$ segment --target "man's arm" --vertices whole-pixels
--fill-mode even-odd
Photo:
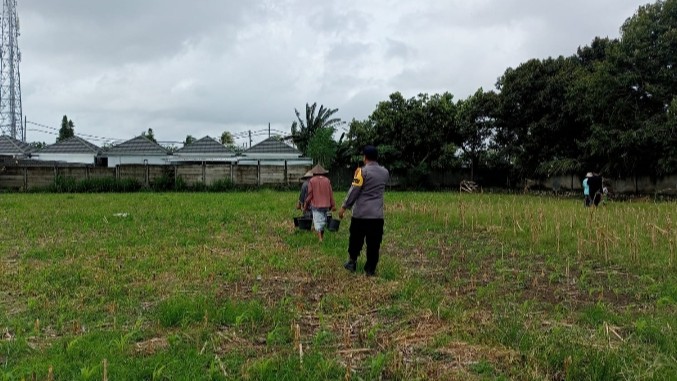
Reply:
[[[351,186],[346,197],[343,202],[341,209],[339,213],[340,218],[342,218],[344,214],[346,209],[350,209],[354,204],[359,197],[362,190],[364,184],[364,180],[361,168],[358,168],[355,173],[353,181]]]
[[[302,186],[298,202],[298,207],[300,210],[303,206],[305,202],[305,199],[307,195],[308,182],[304,182],[302,185]]]
[[[310,204],[312,200],[313,194],[312,183],[310,182],[308,183],[307,194],[305,200],[304,206],[303,210],[308,210],[310,206]]]
[[[330,194],[330,207],[332,211],[334,211],[336,210],[335,197],[334,199],[333,189],[330,182],[329,186]]]

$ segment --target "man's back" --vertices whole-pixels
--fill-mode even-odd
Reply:
[[[389,180],[389,171],[375,162],[370,162],[360,169],[356,175],[362,177],[363,184],[361,186],[361,190],[355,201],[353,208],[353,217],[357,218],[374,219],[384,219],[384,196],[386,184]]]
[[[597,193],[602,191],[603,184],[602,177],[597,175],[594,175],[588,179],[588,184],[590,195],[593,195]]]
[[[324,176],[318,175],[310,179],[308,187],[306,201],[309,202],[312,207],[319,208],[334,208],[334,203],[333,192],[330,180]]]

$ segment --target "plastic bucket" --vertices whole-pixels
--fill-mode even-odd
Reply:
[[[328,230],[333,232],[337,232],[339,229],[341,220],[339,219],[330,219],[332,220],[328,220]]]
[[[298,220],[298,225],[299,229],[304,230],[311,230],[312,224],[312,219],[308,218],[299,217]]]

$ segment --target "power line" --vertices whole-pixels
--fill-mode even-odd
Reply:
[[[81,137],[86,137],[90,138],[94,140],[111,141],[122,141],[126,139],[123,139],[113,138],[94,135],[89,134],[77,133],[74,135]],[[55,131],[59,131],[60,129],[55,127],[49,126],[42,124],[30,121],[26,121],[27,124],[31,124],[36,126],[39,127]]]
[[[269,129],[271,130],[265,129],[261,129],[254,131],[249,130],[230,134],[236,140],[248,140],[254,137],[267,136],[270,132],[284,137],[289,136],[289,132],[276,129]],[[58,136],[59,128],[31,121],[26,121],[26,123],[40,128],[42,129],[30,128],[31,131],[39,132]],[[114,138],[95,135],[82,133],[75,133],[76,136],[98,141],[111,142],[119,142],[127,139]],[[183,141],[162,140],[157,142],[164,144],[183,144]],[[44,130],[56,131],[58,133],[49,132]]]

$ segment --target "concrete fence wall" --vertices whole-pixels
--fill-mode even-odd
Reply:
[[[604,178],[604,184],[608,187],[611,192],[622,194],[630,194],[634,193],[645,194],[656,194],[654,193],[673,195],[677,195],[677,175],[672,175],[657,179],[653,179],[648,177],[626,178],[622,179]],[[583,178],[576,175],[572,176],[559,176],[550,178],[542,182],[532,182],[528,185],[536,185],[557,191],[582,191],[582,182]]]
[[[300,177],[308,171],[310,167],[303,165],[266,165],[258,161],[256,165],[220,164],[158,165],[120,165],[113,168],[86,166],[74,166],[70,165],[62,167],[56,166],[0,166],[0,189],[19,190],[32,190],[49,187],[59,177],[69,178],[78,180],[108,178],[125,179],[132,179],[146,186],[159,179],[168,177],[176,181],[180,179],[187,185],[194,185],[200,183],[211,185],[220,180],[231,180],[234,184],[249,186],[298,184]]]
[[[254,186],[298,184],[300,178],[309,170],[310,166],[281,164],[271,165],[264,162],[255,162],[256,164],[237,164],[233,163],[170,165],[120,165],[114,168],[66,165],[62,166],[14,165],[0,165],[0,189],[21,190],[31,190],[45,188],[53,184],[58,176],[79,180],[104,178],[133,179],[146,186],[159,179],[168,177],[176,181],[180,178],[185,184],[190,186],[202,183],[209,186],[220,180],[229,180],[238,185]],[[618,179],[604,179],[611,192],[621,194],[656,194],[677,195],[677,174],[657,179],[647,177]],[[582,191],[581,178],[576,175],[552,177],[543,181],[526,180],[524,185],[531,189],[538,188],[550,189],[554,191]],[[429,175],[439,187],[457,189],[461,180],[468,177],[459,172],[441,172]],[[352,180],[353,171],[349,169],[334,169],[329,175],[335,190],[347,190]],[[405,182],[401,176],[393,174],[389,185],[396,187]],[[482,179],[478,184],[483,185]]]

